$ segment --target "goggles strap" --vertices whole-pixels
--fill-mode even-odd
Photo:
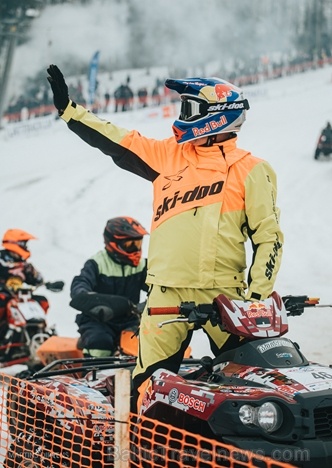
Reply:
[[[237,101],[232,101],[220,103],[200,103],[200,110],[204,112],[205,114],[214,113],[229,111],[240,110],[249,110],[250,107],[247,99],[243,99],[245,100]]]

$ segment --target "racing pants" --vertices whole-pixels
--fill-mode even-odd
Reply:
[[[139,351],[135,368],[133,374],[133,389],[132,410],[139,413],[149,378],[158,368],[163,368],[176,373],[179,369],[186,349],[190,342],[195,326],[186,322],[176,322],[159,328],[158,323],[177,317],[173,315],[163,315],[149,316],[148,307],[174,307],[185,301],[192,301],[197,304],[210,303],[220,294],[224,294],[230,299],[237,299],[244,300],[244,289],[236,288],[197,289],[185,288],[170,288],[162,286],[153,285],[148,294],[146,307],[142,315],[139,336]],[[223,331],[217,326],[213,327],[209,321],[202,328],[207,335],[212,353],[216,356],[221,352],[236,347],[241,338]]]

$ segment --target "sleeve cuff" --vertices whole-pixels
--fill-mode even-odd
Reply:
[[[76,110],[76,103],[70,100],[69,103],[66,108],[62,113],[59,110],[59,115],[64,121],[68,123],[70,121],[74,114]]]
[[[254,301],[257,300],[259,300],[257,301],[261,300],[262,297],[261,294],[259,294],[254,292],[250,292],[246,295],[245,299],[248,300]]]

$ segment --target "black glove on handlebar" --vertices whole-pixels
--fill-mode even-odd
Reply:
[[[89,292],[81,292],[71,299],[70,306],[86,314],[91,316],[95,313],[94,317],[99,319],[101,321],[106,321],[110,319],[118,321],[128,320],[132,315],[134,307],[130,300],[123,296]],[[106,314],[98,314],[102,309]],[[103,316],[104,315],[106,320],[102,320]],[[108,312],[105,312],[108,308]]]
[[[45,287],[49,290],[53,292],[61,292],[63,289],[65,283],[62,281],[57,281],[53,282],[48,282],[44,283]]]
[[[106,306],[100,305],[94,307],[85,313],[91,317],[97,319],[99,322],[106,323],[110,321],[114,318],[114,312],[112,308]]]
[[[186,315],[185,310],[187,306],[182,307],[181,312],[182,313],[188,317],[188,323],[193,323],[198,326],[205,325],[209,320],[213,327],[220,323],[220,319],[219,315],[213,308],[211,304],[201,304],[190,310],[190,304],[188,308],[189,313]]]
[[[69,103],[69,94],[68,87],[66,83],[63,75],[59,68],[55,65],[50,65],[47,71],[49,75],[47,79],[49,82],[52,89],[53,95],[54,106],[58,109],[60,115],[63,113]]]
[[[142,301],[144,302],[137,303],[137,304],[133,306],[133,311],[139,315],[143,315],[142,314],[144,310],[146,305],[146,301]]]
[[[287,311],[290,316],[302,315],[307,299],[308,301],[308,296],[303,295],[299,296],[287,295],[289,296],[283,296],[282,299],[284,304]]]

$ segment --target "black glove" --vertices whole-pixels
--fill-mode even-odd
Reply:
[[[219,315],[213,308],[211,304],[200,304],[190,311],[188,315],[188,323],[193,323],[198,326],[205,325],[209,320],[214,328],[219,322],[220,325]]]
[[[306,295],[298,296],[289,295],[287,296],[282,297],[283,302],[288,313],[288,315],[294,316],[298,315],[302,315],[304,311],[304,306],[305,302],[308,298]]]
[[[114,313],[112,308],[106,306],[100,305],[94,307],[87,312],[86,311],[86,315],[88,315],[93,318],[97,319],[100,322],[105,323],[111,321],[114,317]]]
[[[135,305],[133,305],[133,313],[135,313],[139,315],[143,315],[142,314],[144,310],[146,305],[146,301],[142,302],[141,302]]]
[[[71,301],[70,306],[86,314],[91,315],[91,312],[94,308],[99,307],[105,309],[107,308],[111,310],[113,314],[112,318],[116,321],[120,321],[127,320],[132,315],[133,307],[134,307],[130,300],[122,296],[98,293],[88,292],[90,293],[82,292],[74,296]]]
[[[53,292],[58,292],[62,291],[64,286],[64,282],[62,281],[57,281],[55,282],[48,282],[44,283],[45,287],[49,290]]]
[[[58,109],[60,116],[64,112],[69,102],[69,96],[68,87],[66,83],[63,75],[59,68],[55,65],[50,65],[47,71],[49,75],[47,79],[49,82],[52,89],[53,95],[54,106]]]

